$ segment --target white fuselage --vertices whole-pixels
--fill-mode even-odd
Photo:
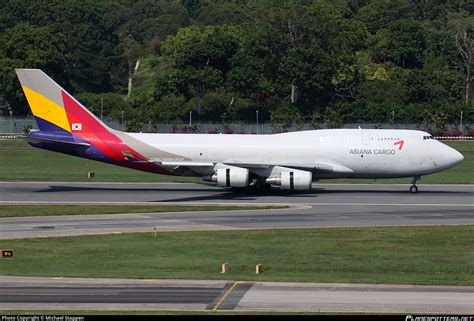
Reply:
[[[313,179],[342,177],[367,178],[399,177],[418,176],[438,172],[454,166],[463,160],[463,156],[457,151],[434,139],[426,132],[410,130],[331,129],[264,135],[177,134],[147,134],[137,133],[129,135],[154,148],[186,158],[194,162],[205,162],[243,164],[286,166],[310,170],[314,172]]]

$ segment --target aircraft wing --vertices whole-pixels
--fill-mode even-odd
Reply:
[[[251,169],[259,169],[277,166],[285,167],[316,172],[327,173],[352,173],[354,170],[339,164],[331,162],[322,162],[300,163],[251,163],[232,160],[217,162],[207,162],[185,161],[161,161],[152,159],[151,161],[155,162],[163,166],[169,167],[173,167],[176,169],[181,168],[187,168],[199,172],[207,169],[208,170],[213,169],[217,163],[221,163],[227,165]]]
[[[164,166],[170,166],[170,167],[174,166],[178,166],[197,167],[214,167],[215,163],[211,162],[204,162],[184,161],[177,161],[179,162],[173,161],[156,161],[152,159],[152,161],[160,164]]]
[[[276,166],[298,169],[303,170],[320,172],[329,173],[352,173],[353,170],[337,163],[329,162],[321,162],[299,163],[247,163],[235,161],[224,161],[223,164],[240,167],[252,169],[253,168],[266,168]]]
[[[184,161],[165,161],[158,159],[150,159],[150,161],[158,164],[169,169],[174,175],[185,176],[192,176],[196,174],[205,175],[210,175],[214,169],[215,163],[211,162]]]

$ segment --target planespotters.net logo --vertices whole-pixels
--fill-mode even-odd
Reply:
[[[474,321],[474,316],[417,316],[407,315],[405,319],[405,321]]]

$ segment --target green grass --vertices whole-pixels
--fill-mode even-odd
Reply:
[[[0,218],[5,217],[45,216],[56,215],[80,215],[101,214],[144,213],[175,212],[200,211],[218,211],[241,210],[276,209],[288,207],[286,206],[238,206],[216,205],[147,205],[145,206],[139,205],[66,205],[4,205],[0,206]]]
[[[142,58],[138,71],[134,74],[133,81],[133,88],[131,96],[131,100],[137,97],[152,97],[156,89],[156,80],[159,75],[164,71],[166,72],[169,68],[169,62],[167,63],[163,61],[162,57],[152,56]]]
[[[0,240],[0,248],[14,249],[14,258],[0,260],[0,270],[3,275],[134,278],[222,279],[276,281],[383,283],[467,285],[474,285],[474,225],[460,226],[384,227],[303,229],[249,230],[244,231],[178,232],[161,233],[155,238],[152,233],[133,233],[127,234],[9,240]],[[220,264],[228,262],[230,271],[227,275],[220,274]],[[264,273],[260,275],[255,274],[255,264],[263,264]]]
[[[9,181],[90,181],[87,177],[87,172],[91,171],[96,173],[95,181],[126,182],[201,182],[200,178],[192,178],[160,175],[147,173],[107,164],[38,149],[30,146],[23,140],[2,140],[0,146],[0,180]],[[422,177],[421,183],[444,184],[474,184],[474,141],[466,142],[447,142],[447,144],[463,153],[465,159],[463,163],[446,171]],[[404,179],[362,180],[351,179],[321,180],[320,183],[399,183],[408,184],[412,178],[402,178]]]

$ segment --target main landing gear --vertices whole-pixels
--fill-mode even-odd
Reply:
[[[415,176],[413,179],[412,184],[409,189],[409,192],[412,193],[417,193],[418,191],[418,187],[416,186],[416,182],[420,180],[422,178],[419,176]]]
[[[265,183],[265,178],[257,178],[252,181],[247,189],[248,192],[258,194],[267,194],[271,192],[272,186],[269,184]]]

